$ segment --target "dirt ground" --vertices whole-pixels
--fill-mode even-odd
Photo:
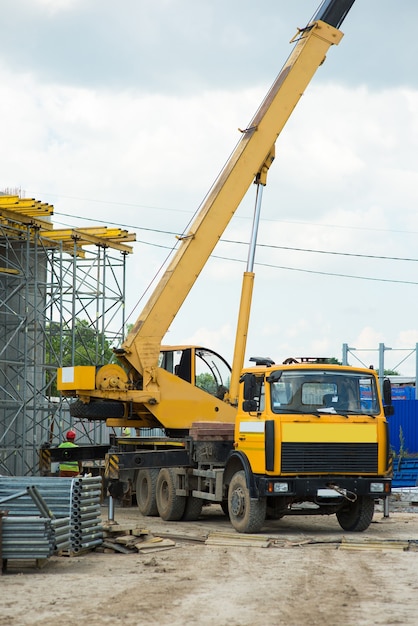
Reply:
[[[48,559],[44,567],[37,569],[34,562],[10,561],[6,573],[0,577],[0,626],[61,626],[121,624],[125,626],[155,625],[162,626],[300,626],[323,626],[416,625],[418,620],[418,514],[409,509],[391,510],[388,519],[378,510],[370,527],[365,533],[343,533],[335,517],[294,516],[267,523],[259,537],[271,539],[269,547],[248,546],[248,536],[236,534],[218,506],[204,507],[202,517],[196,522],[164,522],[158,518],[143,518],[135,508],[115,508],[115,522],[146,528],[155,536],[170,536],[176,544],[173,548],[146,554],[119,554],[94,551],[74,556],[59,556]],[[208,536],[220,541],[220,546],[204,543]],[[108,519],[108,510],[103,506],[103,521]],[[231,534],[239,545],[233,545]]]

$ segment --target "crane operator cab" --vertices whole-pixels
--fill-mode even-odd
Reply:
[[[223,399],[229,388],[231,376],[231,368],[227,362],[221,356],[215,352],[206,348],[193,346],[162,346],[159,358],[159,367],[160,367],[203,390],[219,399]]]

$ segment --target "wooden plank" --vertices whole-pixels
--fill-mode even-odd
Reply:
[[[131,554],[135,551],[120,544],[114,543],[106,540],[101,544],[103,548],[105,548],[110,549],[116,552],[119,552],[125,554]]]
[[[396,550],[407,551],[409,548],[409,542],[406,540],[392,540],[354,539],[343,537],[339,549],[360,550]]]
[[[220,532],[218,533],[210,533],[205,542],[206,545],[219,545],[228,546],[251,547],[255,547],[268,548],[273,540],[265,535],[256,535],[232,533],[224,533]]]
[[[106,532],[110,534],[136,534],[138,533],[143,534],[147,534],[150,532],[146,529],[144,529],[137,526],[133,526],[132,523],[118,524],[120,523],[109,523],[109,524],[105,522],[103,525]]]
[[[169,549],[177,547],[175,542],[169,539],[163,539],[159,537],[154,537],[153,539],[147,540],[143,542],[136,545],[137,551],[140,553],[148,553],[163,550]]]

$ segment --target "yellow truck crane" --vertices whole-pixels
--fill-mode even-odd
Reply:
[[[115,350],[118,364],[59,369],[58,386],[62,393],[78,398],[70,406],[71,414],[79,419],[104,420],[109,427],[132,427],[140,436],[118,441],[105,457],[111,493],[117,494],[119,486],[130,483],[134,486],[138,507],[143,515],[160,515],[164,520],[198,519],[204,502],[219,502],[238,532],[255,532],[261,529],[266,518],[298,513],[335,514],[344,530],[365,530],[372,520],[375,499],[385,499],[390,493],[390,458],[386,417],[391,411],[390,385],[382,382],[384,404],[376,371],[332,365],[321,359],[293,359],[277,366],[269,359],[257,358],[253,367],[243,370],[254,276],[253,267],[262,192],[274,154],[275,142],[304,91],[332,45],[338,44],[343,36],[339,28],[355,0],[325,0],[311,21],[293,37],[294,49],[254,116],[203,203],[189,231],[181,238],[179,248],[145,307],[120,349]],[[242,291],[232,369],[220,355],[201,346],[162,346],[165,334],[252,182],[257,190],[252,236]],[[165,437],[143,437],[141,428],[163,428]],[[83,455],[81,447],[70,454]]]

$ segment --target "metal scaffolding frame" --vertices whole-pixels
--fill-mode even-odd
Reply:
[[[371,367],[364,362],[359,356],[358,353],[363,352],[367,353],[378,352],[378,373],[381,386],[383,388],[383,381],[385,377],[385,353],[388,351],[402,352],[402,357],[399,362],[394,366],[396,370],[398,367],[412,356],[414,356],[415,362],[415,399],[418,399],[418,387],[416,384],[418,373],[418,343],[412,348],[396,348],[394,349],[385,345],[384,343],[379,343],[378,349],[358,349],[350,346],[345,342],[342,347],[342,365],[349,365],[349,356],[350,354],[359,362],[362,367]]]
[[[103,423],[74,423],[68,412],[68,399],[60,397],[55,390],[56,370],[63,365],[88,364],[102,365],[109,360],[112,346],[118,346],[123,339],[125,323],[125,293],[126,259],[132,248],[125,243],[135,240],[135,235],[119,229],[100,227],[55,230],[51,221],[53,207],[35,200],[0,194],[0,475],[34,475],[38,473],[39,449],[44,444],[58,445],[68,427],[76,427],[79,443],[101,444],[108,442],[108,431]]]

